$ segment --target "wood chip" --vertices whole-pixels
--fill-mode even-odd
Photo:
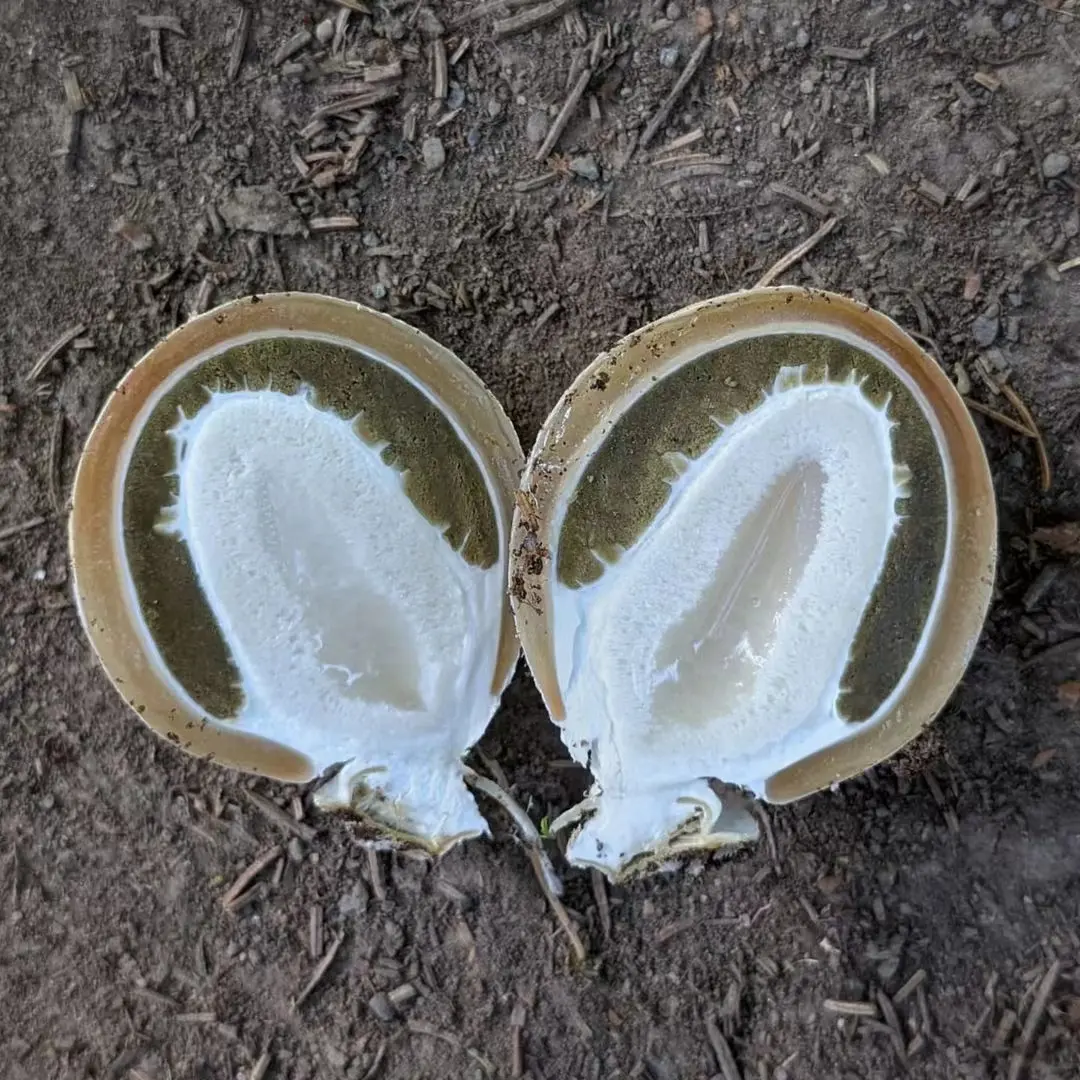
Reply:
[[[150,28],[150,50],[153,76],[159,81],[164,81],[164,59],[162,47],[162,31],[157,28]]]
[[[438,100],[445,100],[448,95],[448,67],[445,41],[439,36],[432,43],[433,97]]]
[[[382,872],[377,850],[370,846],[366,848],[370,884],[375,897],[381,902],[385,902],[387,898],[387,892],[383,881]]]
[[[292,1011],[297,1011],[309,997],[325,976],[344,940],[345,934],[341,931],[330,943],[323,958],[316,966],[308,982],[292,1004]]]
[[[906,1044],[897,1013],[892,1002],[886,994],[879,990],[876,994],[876,999],[887,1028],[895,1052],[901,1064],[906,1062]]]
[[[548,2],[533,6],[517,15],[495,20],[493,24],[493,34],[497,40],[528,31],[552,21],[577,6],[578,0],[548,0]]]
[[[587,68],[579,77],[547,133],[535,156],[535,160],[543,162],[554,148],[573,114],[576,110],[584,94],[592,75],[592,70]]]
[[[1073,555],[1080,555],[1080,522],[1066,522],[1056,526],[1036,529],[1031,535],[1034,540],[1064,554]]]
[[[86,98],[79,81],[77,73],[73,68],[63,68],[61,74],[65,98],[69,113],[76,114],[86,109],[87,105]]]
[[[948,199],[947,193],[939,186],[924,178],[918,184],[917,191],[921,196],[941,208],[945,206]]]
[[[272,66],[281,67],[285,62],[305,48],[314,40],[311,32],[305,29],[297,32],[280,45],[273,55],[271,62]]]
[[[824,1010],[837,1015],[873,1018],[878,1018],[878,1008],[876,1004],[868,1002],[827,999],[823,1003]]]
[[[812,235],[781,258],[758,281],[755,287],[759,288],[770,285],[782,274],[797,263],[814,249],[835,229],[839,222],[839,217],[831,217],[820,226]]]
[[[713,36],[710,32],[703,37],[691,55],[672,89],[662,103],[644,130],[638,144],[640,149],[646,149],[666,121],[674,105],[704,60],[713,41]]]
[[[1080,256],[1077,256],[1066,261],[1058,265],[1057,269],[1059,273],[1064,273],[1080,267]]]
[[[225,78],[230,82],[235,80],[241,69],[249,40],[252,22],[252,10],[245,5],[241,7],[237,17],[237,21],[233,32]]]
[[[742,1080],[742,1076],[728,1042],[718,1026],[714,1017],[710,1014],[705,1020],[707,1037],[717,1061],[723,1080]]]
[[[313,112],[307,126],[302,130],[301,135],[314,123],[330,116],[340,116],[369,108],[395,98],[398,94],[398,88],[392,85],[375,83],[365,87],[352,96],[326,104]]]
[[[337,215],[325,217],[317,217],[309,219],[308,224],[311,231],[315,233],[321,233],[337,231],[353,231],[359,229],[361,223],[354,215]]]
[[[780,182],[772,182],[769,186],[772,192],[792,202],[818,217],[827,218],[830,213],[829,208],[817,200],[804,194],[790,185]]]
[[[977,71],[972,76],[972,80],[992,93],[997,91],[1002,85],[1001,79],[997,76],[989,72],[981,71]]]
[[[160,15],[146,14],[136,16],[136,23],[144,29],[160,31],[167,31],[181,37],[187,37],[183,27],[178,17],[167,15]]]
[[[51,361],[86,330],[85,324],[80,323],[66,331],[52,343],[28,370],[24,376],[24,382],[33,382],[37,380]]]
[[[403,66],[401,60],[396,60],[383,64],[369,64],[364,69],[364,82],[369,84],[393,81],[401,78],[403,74]]]
[[[1050,996],[1054,989],[1061,970],[1061,960],[1054,960],[1040,982],[1018,1041],[1011,1056],[1008,1071],[1008,1080],[1019,1080],[1024,1070],[1027,1058],[1039,1026],[1045,1015]]]
[[[309,920],[309,954],[313,960],[318,960],[323,954],[324,945],[323,928],[323,910],[321,905],[315,905],[310,909]]]
[[[310,843],[317,834],[317,830],[309,825],[297,820],[269,799],[253,791],[243,788],[243,794],[250,804],[272,823],[286,832],[298,837],[305,842]]]
[[[870,166],[880,175],[884,177],[889,175],[890,169],[883,157],[875,152],[865,152],[864,157]]]
[[[283,854],[281,845],[275,845],[257,858],[239,875],[222,899],[223,907],[227,910],[234,910],[236,906],[255,879],[275,862]]]
[[[863,61],[870,55],[870,47],[858,47],[854,48],[838,46],[826,45],[820,49],[821,55],[830,58],[851,61]]]

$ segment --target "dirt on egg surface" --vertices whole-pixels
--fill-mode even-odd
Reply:
[[[578,1],[534,5],[376,1],[239,3],[4,0],[0,5],[0,265],[5,285],[0,361],[0,1058],[13,1080],[57,1078],[587,1078],[1068,1078],[1080,1065],[1080,574],[1076,534],[1031,535],[1080,516],[1080,5],[1070,0],[935,3]],[[430,864],[399,854],[367,855],[347,822],[312,811],[308,794],[191,761],[144,728],[109,687],[84,641],[71,600],[63,514],[78,452],[109,389],[152,344],[191,314],[234,296],[284,288],[332,293],[395,313],[451,347],[489,383],[529,445],[560,392],[594,355],[634,327],[692,301],[750,285],[835,217],[833,228],[776,280],[854,294],[921,335],[971,401],[1014,422],[979,414],[1000,504],[1001,556],[997,595],[970,671],[940,720],[905,755],[834,791],[768,812],[768,840],[729,859],[696,859],[667,874],[612,889],[565,867],[566,903],[589,955],[577,965],[503,813],[485,803],[494,834]],[[523,669],[482,744],[536,821],[564,810],[584,791]],[[1044,493],[1036,442],[1001,381],[1028,407],[1045,442],[1051,486]],[[259,859],[265,868],[236,904],[222,904],[235,878]]]

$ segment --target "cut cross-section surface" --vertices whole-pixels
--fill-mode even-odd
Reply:
[[[600,809],[571,842],[572,858],[609,867],[659,842],[693,812],[721,812],[706,776],[761,791],[769,774],[844,736],[848,725],[837,707],[841,681],[902,509],[904,469],[893,458],[887,407],[871,402],[855,378],[805,384],[786,369],[762,404],[725,426],[718,423],[716,439],[698,458],[677,463],[667,503],[634,543],[592,583],[579,588],[556,585],[554,620],[558,666],[566,711],[566,729],[587,752],[601,798]]]
[[[347,763],[324,799],[348,804],[355,783],[378,793],[380,802],[408,807],[408,831],[433,838],[483,830],[483,823],[461,781],[460,755],[482,732],[495,706],[490,683],[503,608],[501,568],[471,566],[407,497],[402,472],[385,463],[380,448],[360,439],[354,423],[315,406],[305,394],[244,391],[213,394],[201,411],[176,425],[178,496],[160,525],[187,545],[197,578],[239,674],[243,705],[232,724],[306,754],[318,772],[341,761]]]

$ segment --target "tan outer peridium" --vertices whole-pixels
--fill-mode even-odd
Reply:
[[[765,795],[771,802],[789,802],[860,773],[891,755],[917,735],[941,710],[967,667],[982,627],[992,592],[996,560],[996,510],[990,473],[982,443],[962,399],[938,365],[888,317],[839,295],[797,287],[746,290],[684,308],[629,335],[596,359],[577,378],[547,418],[527,463],[512,527],[510,579],[516,623],[529,666],[555,723],[564,723],[565,710],[556,670],[553,644],[551,583],[555,574],[557,509],[574,463],[593,453],[616,420],[652,381],[665,376],[702,350],[719,346],[732,335],[814,323],[843,330],[884,352],[912,380],[936,417],[950,492],[951,547],[945,588],[930,635],[900,699],[879,718],[856,727],[848,739],[795,762],[767,780]]]
[[[109,677],[124,698],[151,728],[195,756],[210,757],[222,764],[288,782],[303,782],[314,777],[314,763],[287,746],[238,731],[195,712],[161,681],[138,628],[139,615],[129,608],[123,586],[123,542],[116,508],[122,496],[121,466],[149,400],[162,383],[209,351],[220,352],[239,336],[287,331],[330,335],[390,358],[429,392],[470,441],[498,492],[497,514],[506,537],[523,457],[519,440],[505,412],[477,375],[447,349],[415,329],[391,317],[350,302],[315,294],[283,293],[241,298],[201,315],[171,333],[132,368],[113,391],[96,422],[82,454],[75,479],[69,537],[77,603],[85,629]],[[491,687],[493,695],[500,695],[512,673],[519,651],[511,612],[507,605]]]

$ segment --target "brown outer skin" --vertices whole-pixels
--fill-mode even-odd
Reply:
[[[126,374],[104,405],[84,449],[75,478],[69,538],[77,602],[85,630],[108,676],[128,703],[153,730],[195,756],[211,758],[224,765],[287,782],[305,782],[316,775],[312,761],[287,746],[232,729],[193,711],[161,682],[137,632],[136,617],[125,602],[122,589],[123,537],[116,527],[120,460],[148,399],[164,381],[208,350],[221,350],[230,339],[256,332],[295,331],[328,334],[390,357],[438,400],[448,415],[473,439],[473,447],[499,491],[498,513],[503,530],[507,530],[523,459],[518,437],[500,405],[475,373],[444,347],[403,322],[353,303],[315,294],[285,293],[246,297],[211,310],[172,332]],[[520,653],[509,605],[502,620],[500,646],[491,685],[493,695],[502,693]]]
[[[569,463],[594,450],[637,393],[681,365],[695,346],[719,347],[725,337],[740,331],[809,322],[841,328],[877,347],[912,379],[940,425],[944,463],[952,490],[949,580],[926,648],[899,702],[872,723],[856,726],[848,739],[795,762],[766,780],[765,798],[778,804],[793,801],[860,773],[904,747],[938,714],[960,679],[974,650],[990,601],[996,564],[996,509],[990,472],[982,443],[962,399],[938,365],[888,317],[844,297],[817,290],[781,287],[730,294],[692,305],[634,332],[591,363],[575,380],[545,422],[525,468],[511,539],[510,589],[518,630],[531,670],[554,722],[562,724],[565,714],[552,645],[551,587],[556,541],[551,525]]]

